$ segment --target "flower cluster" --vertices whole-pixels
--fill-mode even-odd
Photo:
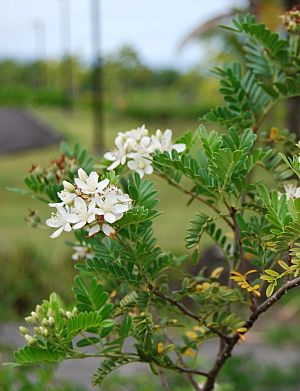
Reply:
[[[86,227],[90,236],[94,235],[100,231],[103,231],[105,235],[113,237],[115,233],[115,229],[110,225],[123,217],[123,214],[131,208],[132,202],[129,196],[123,193],[121,189],[109,183],[109,179],[105,179],[99,182],[99,175],[95,172],[91,172],[89,176],[81,167],[78,171],[78,178],[75,178],[74,184],[63,180],[64,189],[57,194],[61,201],[58,203],[50,203],[49,206],[56,208],[56,212],[45,223],[50,227],[56,229],[50,237],[55,238],[59,236],[63,231],[68,231],[79,229]]]
[[[30,316],[25,317],[25,322],[30,325],[36,325],[33,328],[33,333],[31,334],[28,328],[23,326],[19,327],[20,334],[23,335],[29,346],[33,346],[37,345],[41,338],[50,338],[57,341],[59,344],[61,337],[57,333],[56,329],[55,312],[50,306],[48,301],[44,301],[44,305],[37,305],[35,311],[31,312]],[[61,317],[65,319],[69,319],[76,315],[78,311],[75,306],[72,311],[68,311],[64,310],[60,305],[59,307],[59,312]],[[56,300],[57,304],[59,303],[56,294],[52,294],[50,297],[50,300]]]
[[[184,143],[172,144],[172,130],[167,129],[163,132],[158,129],[155,134],[150,136],[148,131],[144,125],[139,128],[124,132],[119,132],[115,140],[115,149],[104,154],[104,158],[111,162],[107,170],[112,170],[120,165],[124,165],[127,163],[129,169],[138,173],[142,177],[146,174],[152,174],[153,170],[152,163],[152,155],[155,151],[164,152],[170,152],[174,149],[178,152],[183,152],[187,146]]]

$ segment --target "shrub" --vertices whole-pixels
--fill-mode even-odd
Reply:
[[[75,232],[75,259],[84,259],[76,265],[78,273],[73,290],[77,305],[67,309],[58,295],[53,294],[24,319],[35,326],[32,333],[24,327],[20,329],[28,344],[15,353],[16,362],[26,365],[41,362],[54,362],[74,358],[97,357],[101,360],[92,381],[99,385],[107,375],[117,368],[132,362],[147,362],[154,374],[161,376],[164,383],[164,370],[179,372],[195,390],[210,391],[214,389],[217,376],[239,342],[244,339],[256,321],[289,291],[300,285],[300,210],[298,181],[300,176],[299,143],[295,145],[294,136],[283,130],[275,128],[269,129],[264,125],[266,116],[278,101],[300,94],[299,49],[299,11],[295,10],[283,17],[290,34],[287,40],[259,25],[251,15],[237,17],[229,29],[244,37],[245,65],[235,63],[214,71],[220,79],[220,91],[224,98],[224,105],[211,109],[202,120],[214,122],[220,129],[209,131],[202,124],[194,133],[188,132],[173,143],[171,129],[151,135],[144,126],[117,135],[114,150],[105,154],[97,166],[79,145],[72,149],[63,144],[63,155],[44,169],[36,167],[25,180],[29,194],[49,204],[54,212],[45,224],[53,228],[52,238],[71,231]],[[152,228],[153,219],[159,214],[157,196],[152,182],[143,176],[153,173],[165,179],[172,187],[186,194],[189,202],[198,202],[210,208],[211,213],[197,212],[186,235],[186,247],[193,252],[177,256],[159,247]],[[197,275],[187,275],[179,287],[172,289],[169,283],[170,269],[179,268],[189,255],[192,262],[197,262],[202,234],[210,235],[223,252],[229,275],[223,284],[225,268],[219,267],[206,276],[201,270]],[[213,338],[220,339],[220,348],[210,368],[196,366],[202,342]],[[263,171],[273,178],[274,189],[267,188],[255,173]]]

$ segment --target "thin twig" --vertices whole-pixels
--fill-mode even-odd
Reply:
[[[199,385],[191,373],[187,372],[185,372],[185,374],[189,381],[196,391],[200,391],[200,389]],[[177,355],[178,361],[181,365],[183,367],[187,366],[186,365],[180,353],[175,349],[175,354]],[[164,334],[169,343],[175,345],[174,341],[172,339],[167,333],[165,330]]]
[[[199,375],[203,376],[208,377],[209,374],[207,372],[194,369],[187,368],[178,366],[174,366],[170,368],[172,369],[176,369],[174,370],[184,373]]]
[[[186,189],[166,176],[162,174],[156,172],[157,175],[162,178],[166,180],[169,184],[173,186],[179,190],[183,193],[188,195],[204,204],[216,212],[228,225],[231,229],[234,229],[234,227],[230,220],[226,217],[227,216],[222,215],[221,211],[214,205],[209,203],[203,198],[196,193],[193,192],[187,189]]]
[[[167,301],[171,304],[178,308],[182,313],[191,318],[195,320],[199,323],[203,324],[212,332],[225,340],[230,340],[229,336],[216,329],[215,327],[207,325],[202,317],[198,316],[185,307],[185,306],[174,299],[166,295],[160,291],[155,289],[154,290],[152,286],[149,286],[149,288],[153,294]]]

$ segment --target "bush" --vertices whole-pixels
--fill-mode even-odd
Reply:
[[[76,305],[68,308],[55,292],[24,319],[35,328],[31,331],[21,326],[27,345],[14,353],[18,364],[27,365],[42,362],[57,362],[72,358],[98,357],[101,361],[92,379],[94,385],[101,384],[107,375],[126,364],[137,362],[147,363],[154,374],[160,376],[162,384],[166,387],[165,370],[178,373],[196,390],[215,391],[217,377],[239,342],[244,340],[256,321],[287,293],[300,285],[300,186],[300,142],[295,144],[293,135],[277,128],[267,129],[265,119],[270,110],[280,101],[300,94],[299,52],[300,48],[300,11],[296,9],[282,17],[288,26],[289,36],[286,40],[256,22],[252,15],[238,16],[228,29],[244,37],[245,64],[233,64],[214,71],[220,79],[220,92],[224,98],[224,104],[212,109],[202,117],[203,122],[214,122],[220,129],[208,131],[203,124],[194,132],[185,133],[176,141],[172,141],[172,131],[168,129],[150,134],[145,126],[117,134],[113,151],[105,153],[98,165],[79,144],[73,148],[63,144],[61,158],[50,162],[46,169],[36,168],[24,179],[28,190],[24,192],[49,204],[54,211],[45,224],[53,229],[50,237],[54,239],[65,232],[75,232],[74,242],[68,243],[76,250],[73,258],[79,261],[73,289]],[[143,177],[152,173],[166,180],[169,185],[187,195],[188,203],[197,202],[206,206],[206,213],[199,210],[191,222],[185,238],[187,252],[180,255],[162,249],[157,243],[152,221],[159,215],[157,195],[152,182]],[[203,268],[195,275],[186,275],[180,286],[173,288],[170,282],[171,270],[180,270],[183,261],[198,262],[201,238],[205,234],[209,235],[223,254],[223,264],[206,274]],[[220,348],[213,362],[196,365],[202,343],[214,338],[218,340]],[[255,174],[264,169],[273,179],[275,189],[269,189]]]

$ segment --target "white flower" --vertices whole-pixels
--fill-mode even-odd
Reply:
[[[130,170],[135,171],[139,174],[141,178],[145,175],[143,174],[147,174],[149,175],[153,173],[152,160],[150,155],[143,155],[143,156],[139,154],[134,154],[130,156],[134,159],[133,160],[128,161],[127,165]]]
[[[300,188],[293,184],[288,184],[284,185],[284,188],[287,199],[295,199],[300,198]],[[279,199],[282,195],[282,193],[279,193]]]
[[[123,195],[120,189],[116,192],[113,187],[106,190],[101,197],[100,195],[95,195],[95,200],[98,207],[97,210],[97,214],[103,215],[105,221],[109,223],[113,223],[123,217],[123,214],[129,210],[131,206],[131,200],[128,195]]]
[[[114,162],[106,169],[110,170],[114,170],[117,166],[121,165],[125,165],[128,153],[132,150],[132,148],[129,141],[125,141],[124,146],[121,141],[118,141],[117,138],[115,143],[117,148],[114,150],[110,152],[108,152],[104,154],[104,158],[108,160]]]
[[[139,128],[124,132],[119,132],[115,140],[115,149],[112,151],[104,154],[105,158],[113,163],[106,169],[112,170],[121,165],[125,165],[127,161],[128,168],[138,173],[142,177],[146,174],[151,174],[153,170],[151,163],[151,156],[156,150],[162,152],[166,151],[170,152],[174,149],[179,153],[185,151],[186,145],[182,143],[174,144],[172,142],[172,130],[166,129],[164,133],[159,130],[156,131],[156,135],[149,136],[148,131],[144,125]]]
[[[77,221],[77,216],[74,214],[69,212],[69,209],[65,209],[64,207],[60,206],[59,206],[56,213],[51,215],[53,216],[52,217],[46,220],[46,225],[47,225],[52,228],[57,228],[57,230],[49,237],[54,238],[55,238],[59,236],[63,231],[70,232],[72,229],[70,223],[76,223]]]
[[[182,143],[174,144],[172,144],[172,130],[167,128],[163,134],[159,128],[156,132],[155,136],[152,136],[152,142],[155,150],[157,150],[161,152],[170,152],[174,149],[179,153],[184,151],[186,149],[186,145]]]
[[[99,176],[95,171],[91,172],[89,176],[86,173],[81,167],[78,171],[78,178],[75,178],[75,182],[78,187],[83,193],[88,194],[94,194],[98,192],[100,192],[109,184],[109,180],[107,179],[104,180],[100,182],[98,182]]]
[[[96,204],[94,199],[89,203],[88,204],[80,197],[76,197],[74,201],[74,208],[73,206],[72,211],[75,215],[78,221],[75,221],[75,226],[74,224],[73,229],[79,229],[83,227],[87,224],[89,224],[96,220],[96,213],[98,213],[98,211],[96,207]]]
[[[125,136],[127,140],[128,139],[131,139],[132,141],[139,142],[143,137],[148,136],[148,131],[145,126],[146,125],[142,125],[142,126],[135,129],[133,129],[124,133],[119,133],[119,137]]]
[[[93,257],[93,255],[90,248],[86,246],[74,246],[73,248],[74,252],[72,256],[72,258],[74,261],[78,261],[84,259],[92,259]]]

